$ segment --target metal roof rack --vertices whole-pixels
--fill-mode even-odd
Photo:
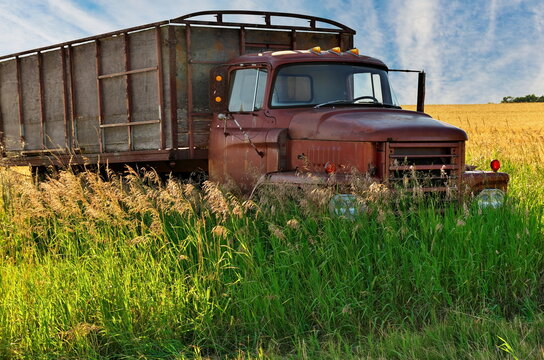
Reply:
[[[197,24],[214,26],[234,26],[238,27],[243,26],[249,28],[261,28],[287,30],[314,31],[344,33],[354,35],[356,31],[338,22],[319,17],[289,13],[276,12],[254,11],[224,10],[226,11],[205,11],[192,13],[170,20],[171,23],[188,24]],[[224,15],[262,16],[264,20],[263,24],[232,22],[224,21]],[[273,24],[272,18],[283,18],[287,18],[307,20],[309,24],[308,26],[296,26],[277,24]],[[209,21],[193,19],[192,18],[208,15],[215,16],[216,21]],[[318,23],[328,24],[335,28],[321,27],[316,26]]]
[[[316,31],[330,33],[335,33],[349,35],[353,36],[356,32],[352,29],[340,23],[328,19],[312,16],[287,13],[275,12],[235,10],[224,10],[222,11],[208,11],[196,12],[172,19],[138,26],[101,34],[43,47],[33,49],[11,54],[0,56],[0,60],[8,59],[38,53],[88,42],[101,38],[121,35],[123,34],[171,24],[199,25],[218,26],[230,26],[243,28],[272,29],[298,31]],[[231,22],[224,21],[223,15],[263,16],[264,20],[263,24]],[[272,18],[282,18],[300,19],[307,20],[309,24],[306,26],[276,25],[272,23]],[[216,17],[216,21],[205,21],[192,18],[211,15]],[[320,27],[316,26],[319,23],[328,24],[334,28]]]

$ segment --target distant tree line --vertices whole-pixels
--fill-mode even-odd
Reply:
[[[502,99],[501,103],[516,103],[535,102],[544,102],[544,95],[539,97],[533,94],[532,94],[521,97],[517,97],[507,96]]]

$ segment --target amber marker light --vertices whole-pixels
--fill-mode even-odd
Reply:
[[[321,48],[318,46],[312,48],[311,47],[310,52],[317,54],[321,54]]]
[[[218,96],[218,97],[215,98],[215,100],[218,104],[219,103],[222,101],[222,98]]]
[[[359,50],[356,48],[352,49],[351,49],[347,51],[347,52],[351,53],[355,55],[359,55]]]
[[[221,77],[223,76],[217,75],[215,79],[217,82],[221,82],[223,78]]]
[[[332,174],[336,172],[336,166],[335,164],[331,162],[327,162],[325,165],[325,172],[328,174]]]
[[[341,48],[339,47],[335,47],[333,48],[332,48],[328,51],[336,54],[340,54],[341,52]]]
[[[496,172],[500,169],[501,165],[499,161],[500,160],[495,159],[491,161],[490,166],[493,171]]]

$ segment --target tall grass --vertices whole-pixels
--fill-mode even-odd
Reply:
[[[202,192],[171,179],[162,186],[149,177],[114,178],[107,182],[90,173],[78,176],[64,172],[58,179],[36,185],[13,174],[3,174],[0,284],[0,354],[7,358],[36,358],[46,354],[53,357],[178,356],[249,353],[289,354],[296,357],[348,356],[425,357],[429,347],[440,354],[440,343],[451,348],[446,351],[484,352],[489,359],[498,355],[499,336],[508,338],[522,352],[534,354],[541,344],[543,283],[542,208],[525,209],[514,200],[505,208],[481,212],[476,209],[447,209],[443,215],[429,207],[415,207],[404,212],[380,207],[355,221],[330,217],[317,193],[305,194],[296,200],[272,199],[264,206],[226,194],[209,182]]]
[[[373,199],[367,214],[353,219],[331,217],[326,206],[331,192],[307,189],[292,196],[277,190],[253,200],[237,197],[209,182],[199,189],[172,179],[162,182],[152,173],[119,177],[111,173],[107,182],[94,173],[61,173],[57,178],[36,184],[27,176],[8,170],[0,172],[0,358],[239,358],[359,358],[416,359],[458,358],[491,359],[503,358],[544,359],[544,173],[542,145],[519,149],[526,161],[521,161],[518,151],[481,142],[469,148],[469,159],[484,167],[488,160],[478,156],[492,147],[503,155],[503,169],[512,175],[507,206],[483,211],[469,205],[437,211],[432,204],[395,206],[383,201],[383,189],[375,187],[362,194]]]

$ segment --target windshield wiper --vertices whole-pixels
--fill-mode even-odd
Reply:
[[[392,108],[401,109],[401,107],[399,106],[389,104],[385,104],[380,102],[354,102],[353,100],[337,99],[339,100],[334,100],[322,103],[314,106],[314,110],[324,106],[335,105],[360,105],[369,106],[367,105],[374,106],[388,108]]]
[[[350,100],[340,99],[336,100],[334,100],[322,103],[314,106],[315,109],[317,109],[323,106],[333,105],[338,104],[350,104],[354,103]]]

